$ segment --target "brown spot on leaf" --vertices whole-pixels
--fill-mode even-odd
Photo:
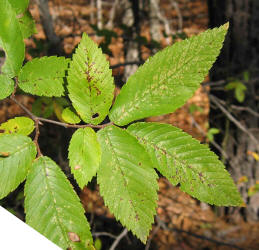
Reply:
[[[137,164],[140,166],[143,164],[140,162]]]
[[[3,157],[7,157],[11,154],[8,152],[0,152],[0,156]]]
[[[0,128],[0,133],[5,133],[5,130],[1,129]]]
[[[74,168],[76,170],[78,170],[82,167],[80,165],[76,165]]]
[[[76,233],[72,232],[68,232],[69,239],[73,242],[80,242],[80,238]]]

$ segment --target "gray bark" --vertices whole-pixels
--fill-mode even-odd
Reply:
[[[48,41],[52,44],[54,45],[59,44],[60,40],[58,36],[56,34],[54,30],[53,20],[51,16],[49,11],[48,0],[36,0],[39,10],[41,22],[42,22],[44,32]]]
[[[152,39],[158,42],[160,42],[161,38],[160,26],[160,22],[158,14],[159,10],[159,0],[150,0],[149,6],[150,12],[149,10],[150,28],[150,34]]]
[[[136,27],[135,28],[136,21],[135,19],[131,1],[127,0],[123,0],[122,2],[121,0],[121,5],[122,5],[124,10],[125,10],[122,21],[124,25],[128,26],[130,31],[128,35],[124,41],[126,50],[125,53],[125,60],[126,62],[139,61],[139,51],[138,44],[135,40],[138,34]],[[137,70],[138,66],[136,65],[129,65],[124,67],[124,75],[123,79],[125,83],[131,74],[132,75]]]

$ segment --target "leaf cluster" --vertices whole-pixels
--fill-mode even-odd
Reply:
[[[85,33],[71,60],[57,56],[36,58],[22,66],[24,58],[24,44],[23,39],[34,32],[31,18],[25,27],[16,15],[22,13],[27,16],[28,1],[1,0],[0,5],[3,15],[0,15],[0,45],[6,53],[6,60],[0,76],[0,98],[5,98],[15,91],[13,78],[24,92],[44,97],[43,102],[48,103],[65,125],[72,126],[82,120],[84,124],[78,125],[70,141],[68,157],[71,171],[80,188],[88,184],[96,174],[104,202],[117,219],[142,241],[146,242],[156,211],[158,195],[157,170],[174,185],[179,185],[183,191],[200,200],[212,204],[223,206],[238,206],[242,204],[242,200],[233,181],[223,165],[209,148],[176,127],[164,124],[139,122],[130,124],[134,121],[150,116],[166,114],[180,107],[190,98],[201,83],[219,54],[229,24],[205,32],[168,47],[147,60],[128,80],[112,105],[114,94],[114,81],[109,64],[101,50]],[[38,141],[40,119],[33,114],[32,119],[20,116],[0,125],[0,199],[6,196],[25,180],[25,202],[26,222],[55,243],[64,249],[93,249],[93,242],[89,224],[84,215],[84,211],[79,199],[65,175],[54,161],[40,153]],[[62,105],[56,102],[51,106],[49,97],[60,97],[65,95],[67,88],[69,101]],[[36,126],[36,135],[33,141],[29,136]],[[101,124],[108,115],[111,123]],[[41,113],[39,104],[34,107],[34,111]],[[93,128],[101,128],[97,133]]]

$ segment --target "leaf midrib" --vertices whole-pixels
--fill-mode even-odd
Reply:
[[[179,158],[175,152],[170,152],[170,153],[165,149],[160,146],[157,146],[156,144],[149,140],[145,139],[145,137],[140,137],[136,135],[136,137],[139,141],[143,141],[144,144],[149,145],[150,145],[150,147],[161,151],[167,156],[165,157],[170,157],[170,158],[175,160],[178,162],[178,166],[174,166],[180,168],[183,170],[185,169],[181,166],[183,165],[185,166],[187,165],[184,161],[184,160],[179,159]],[[189,167],[189,170],[194,173],[197,177],[199,176],[199,172],[197,169]],[[204,185],[206,180],[206,185],[211,184],[208,180],[207,177],[205,179],[203,175],[204,181]],[[183,181],[180,180],[184,177],[186,176],[180,176],[181,178],[177,178],[177,174],[176,177],[178,181],[179,179],[179,183],[182,183]],[[187,182],[186,179],[184,178],[185,180],[184,182]],[[188,166],[187,167],[188,169]]]
[[[49,191],[50,195],[51,196],[54,209],[55,216],[57,221],[57,224],[59,224],[59,226],[63,234],[62,235],[63,237],[67,243],[69,247],[71,247],[70,243],[67,238],[66,235],[66,233],[62,225],[62,223],[60,219],[59,218],[63,216],[59,216],[59,214],[56,203],[55,202],[54,203],[55,197],[52,190],[51,186],[47,177],[49,175],[46,170],[47,166],[46,165],[46,161],[47,160],[43,159],[43,163],[44,167],[43,168],[44,174],[44,178]],[[50,170],[53,171],[53,169]]]
[[[106,132],[108,140],[109,145],[111,150],[114,154],[115,159],[117,163],[117,165],[121,174],[122,178],[124,182],[124,186],[127,187],[128,187],[127,182],[125,179],[123,172],[123,171],[120,167],[119,160],[116,153],[113,149],[112,143],[108,134],[108,132]],[[131,202],[128,201],[132,200],[130,193],[129,193],[127,188],[125,188],[128,196],[130,199],[127,200],[131,207],[133,208],[134,212],[135,215],[139,215],[138,214],[135,209],[135,208]],[[140,224],[138,223],[137,223],[138,225]]]

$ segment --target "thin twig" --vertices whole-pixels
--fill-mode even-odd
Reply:
[[[172,1],[172,4],[176,11],[178,18],[178,32],[182,32],[183,28],[183,19],[178,3],[176,1]]]
[[[219,151],[227,160],[229,157],[225,151],[224,151],[222,147],[213,140],[214,141],[210,141],[211,144],[218,150],[219,150]],[[192,122],[197,129],[201,132],[203,136],[207,136],[207,134],[206,133],[196,121],[192,115],[191,114],[191,118]]]
[[[209,87],[217,86],[221,86],[226,83],[226,80],[217,80],[219,81],[214,81],[206,82],[202,83],[202,86],[211,86]]]
[[[153,238],[157,233],[160,228],[161,228],[162,224],[160,222],[162,221],[160,220],[157,221],[157,226],[155,228],[152,232],[152,233],[147,242],[145,248],[145,250],[149,250],[151,242]]]
[[[127,236],[125,235],[129,232],[128,231],[126,227],[117,237],[115,241],[113,243],[109,250],[114,250],[117,246],[122,238],[125,236]]]
[[[254,142],[256,147],[259,153],[259,144],[257,140],[254,136],[254,135],[249,132],[246,127],[243,126],[233,115],[222,106],[218,98],[212,95],[209,95],[210,98],[213,103],[227,116],[229,120],[233,122],[239,129],[249,136],[252,141]]]
[[[113,234],[106,232],[95,232],[97,233],[92,233],[92,236],[96,237],[105,236],[115,239],[117,239],[117,236],[113,235]]]
[[[140,65],[144,63],[144,61],[131,61],[133,62],[128,62],[116,64],[110,66],[110,69],[114,69],[120,67],[130,65]]]
[[[35,145],[36,145],[38,157],[42,156],[42,154],[39,146],[38,139],[40,134],[39,127],[39,120],[35,120],[35,129],[36,129],[34,141]]]
[[[34,120],[35,124],[35,133],[34,142],[36,146],[37,150],[37,153],[38,157],[42,156],[38,141],[40,133],[39,126],[39,125],[43,125],[42,121],[43,122],[51,123],[57,125],[62,126],[66,128],[83,128],[87,127],[96,128],[103,128],[107,126],[114,124],[111,122],[105,124],[99,125],[94,125],[90,124],[80,125],[68,124],[61,122],[56,121],[35,116],[32,112],[15,98],[15,92],[18,85],[17,83],[16,86],[10,98],[12,100],[23,110]]]
[[[12,100],[28,114],[35,122],[38,121],[39,125],[43,125],[42,121],[43,122],[49,123],[61,126],[67,128],[83,128],[87,127],[96,128],[103,128],[105,127],[114,124],[111,122],[105,124],[99,125],[86,124],[84,125],[69,124],[48,119],[36,116],[14,97],[12,96],[10,96],[11,101]]]
[[[119,0],[115,0],[110,11],[109,15],[109,19],[108,23],[107,23],[105,28],[108,29],[112,30],[114,25],[113,23],[115,15],[116,9],[118,6]]]
[[[96,128],[100,128],[100,129],[110,125],[113,125],[113,122],[105,123],[107,124],[98,125],[86,124],[82,125],[70,124],[65,123],[56,121],[55,120],[45,119],[47,118],[35,117],[40,121],[45,122],[61,126],[67,128],[83,128],[87,127]]]
[[[255,112],[255,111],[248,107],[245,107],[234,105],[229,106],[233,109],[240,111],[246,111],[256,117],[259,117],[259,113]]]
[[[12,100],[22,109],[34,120],[38,118],[29,110],[21,103],[17,100],[15,98],[13,94],[10,96],[11,101]]]
[[[14,97],[15,97],[15,95],[18,85],[18,81],[16,77],[15,79],[15,84],[14,89],[11,96]]]

